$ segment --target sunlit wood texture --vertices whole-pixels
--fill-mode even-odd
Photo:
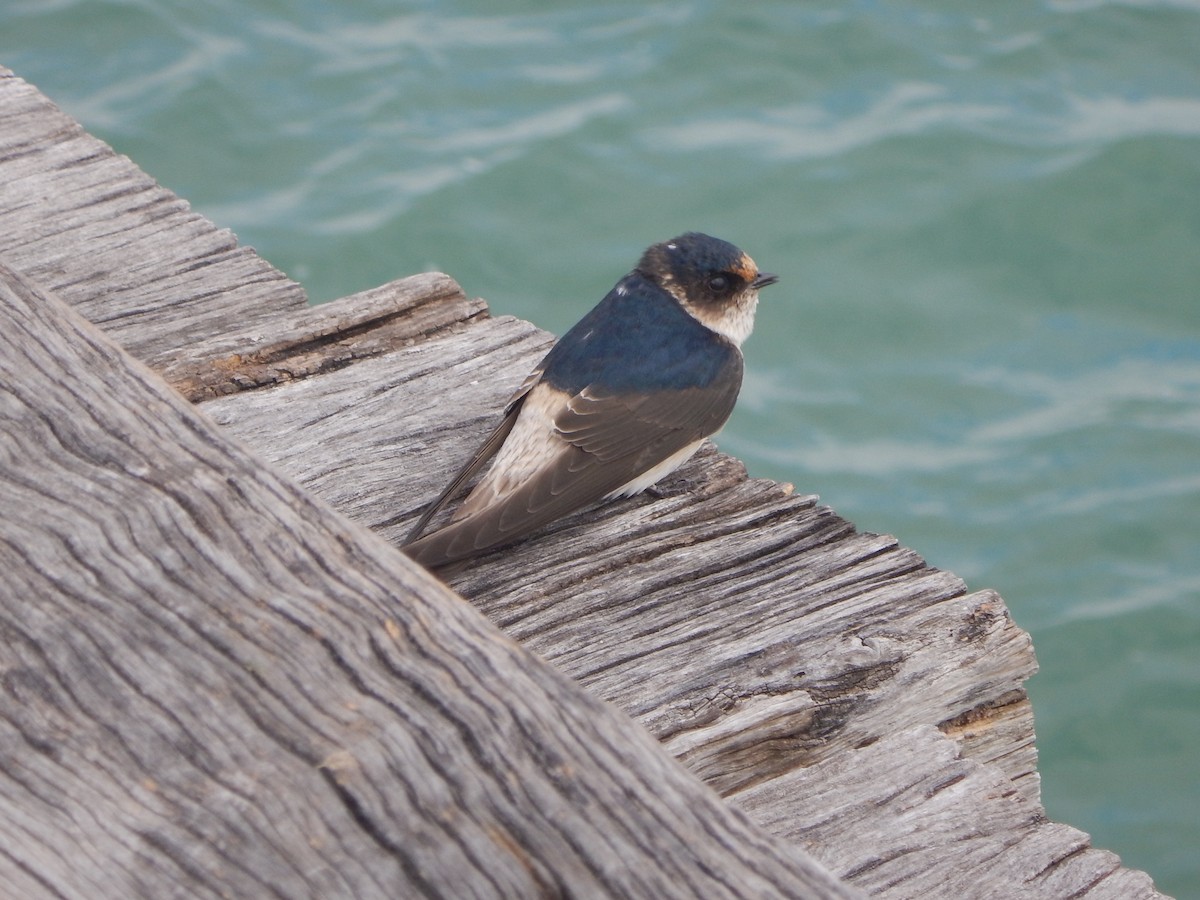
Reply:
[[[1039,803],[1032,716],[1022,682],[1036,669],[1031,646],[995,592],[973,591],[886,536],[863,534],[810,496],[767,481],[747,480],[739,462],[709,449],[654,494],[592,510],[453,575],[450,582],[510,634],[590,690],[629,712],[675,756],[769,830],[797,842],[857,886],[881,897],[1154,897],[1152,884],[1067,826],[1047,823]],[[301,289],[83,130],[21,79],[0,72],[0,259],[75,305],[280,471],[335,508],[394,542],[494,421],[503,400],[550,344],[550,336],[509,318],[491,319],[444,274],[419,275],[310,310]],[[183,779],[205,809],[302,802],[257,794],[263,764],[256,755],[247,769],[223,769],[201,739],[225,732],[220,710],[196,700],[173,707],[173,739],[152,738],[164,775],[128,769],[121,792],[51,794],[76,840],[163,794],[177,765],[224,773],[218,788]],[[334,656],[327,628],[386,649],[394,639],[378,604],[348,618],[343,604],[274,624],[259,624],[275,607],[261,598],[251,614],[234,615],[228,606],[164,625],[197,630],[204,641],[159,635],[143,615],[126,625],[144,654],[172,657],[176,644],[226,647],[227,634],[258,624],[262,640],[223,699],[241,698],[267,675],[324,657],[303,635]],[[25,663],[8,676],[14,711],[116,697],[101,663],[136,665],[126,654],[103,655],[118,637],[106,617],[35,616],[37,606],[21,594],[20,628],[47,627],[43,667],[80,652],[75,681],[38,680]],[[72,492],[49,527],[64,556],[92,545],[69,535],[87,528],[105,555],[55,586],[107,590],[155,566],[156,553],[179,553],[170,540],[147,549],[111,517],[137,508],[85,514],[112,485],[67,467]],[[245,516],[218,519],[176,486],[171,524],[199,526],[206,541],[239,540]],[[337,554],[283,573],[310,592],[309,576],[357,585],[365,576],[357,555],[342,545]],[[335,795],[355,768],[338,739],[298,755]],[[366,734],[397,727],[393,704],[326,709],[338,727]],[[135,853],[146,865],[184,866],[180,832],[147,827]],[[12,773],[52,755],[63,732],[52,717],[38,737],[8,743]],[[256,462],[246,474],[203,486],[239,492],[265,478],[304,509],[320,507]],[[5,526],[18,538],[38,498],[25,493],[4,506]],[[111,442],[77,439],[76,447],[121,467],[128,455]],[[302,546],[275,530],[271,552],[294,561]],[[322,677],[314,662],[286,686],[303,692]],[[311,836],[311,826],[272,816],[270,828]],[[27,466],[38,456],[21,428],[16,458]],[[204,837],[203,814],[182,813],[189,836]],[[157,697],[127,686],[121,710]],[[45,854],[72,856],[48,830]],[[41,417],[44,441],[82,433],[50,428]],[[96,387],[94,372],[73,387],[84,398]],[[7,804],[7,829],[27,811]],[[142,441],[135,427],[108,436]],[[35,866],[13,868],[14,877],[34,878]],[[638,728],[626,723],[632,746],[641,746]],[[247,826],[237,840],[253,842],[258,834]]]

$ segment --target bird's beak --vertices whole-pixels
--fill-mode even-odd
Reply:
[[[778,275],[767,273],[759,273],[750,286],[756,290],[774,284],[778,281]]]

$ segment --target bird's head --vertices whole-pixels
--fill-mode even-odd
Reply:
[[[740,345],[751,332],[760,289],[777,281],[777,276],[761,272],[751,257],[732,244],[705,234],[691,232],[652,246],[643,255],[635,271],[669,291],[685,310],[707,327]]]

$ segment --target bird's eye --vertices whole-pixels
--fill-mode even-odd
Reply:
[[[708,284],[709,288],[715,293],[723,293],[729,289],[730,285],[729,279],[725,276],[721,275],[710,277]]]

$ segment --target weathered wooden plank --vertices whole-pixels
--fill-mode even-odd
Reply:
[[[1086,834],[1047,821],[1039,805],[1016,788],[997,768],[963,758],[956,744],[928,725],[890,735],[867,747],[853,750],[741,792],[731,798],[766,827],[789,837],[872,896],[896,899],[938,896],[961,898],[1021,897],[1034,898],[1158,898],[1148,876],[1122,869],[1113,854],[1089,848]],[[803,824],[780,813],[790,807],[824,810],[823,815]],[[879,773],[885,777],[864,779],[863,772]]]
[[[969,593],[955,576],[935,570],[889,537],[861,533],[810,496],[794,496],[788,486],[747,479],[741,465],[709,448],[656,495],[610,504],[570,518],[532,541],[467,566],[450,581],[507,631],[593,691],[627,710],[708,783],[740,801],[749,788],[765,790],[748,811],[776,833],[799,834],[856,803],[858,830],[804,839],[804,847],[826,839],[862,854],[884,854],[900,837],[913,842],[911,822],[940,823],[948,834],[968,835],[987,826],[988,799],[998,791],[1020,805],[1020,817],[995,824],[993,837],[974,846],[978,866],[1003,875],[1004,890],[989,893],[985,878],[971,895],[958,893],[967,880],[944,877],[963,861],[961,840],[931,841],[923,851],[898,853],[909,868],[863,858],[841,870],[859,887],[896,896],[1105,896],[1112,885],[1127,884],[1135,897],[1156,896],[1148,877],[1109,865],[1112,856],[1087,849],[1086,836],[1045,823],[1040,809],[1031,711],[1022,683],[1036,668],[1028,636],[1014,625],[999,597],[991,591]],[[549,337],[522,323],[501,317],[318,378],[204,403],[202,408],[338,508],[398,541],[419,509],[489,429],[504,399],[550,344]],[[944,760],[934,777],[954,780],[955,765],[977,773],[960,792],[924,797],[906,820],[876,809],[912,761],[888,739],[898,732],[935,726],[954,737],[966,759],[947,763],[947,743],[923,738]],[[844,759],[867,761],[851,768],[860,791],[798,800],[771,785]],[[1028,872],[1031,846],[1047,851],[1043,868]],[[877,745],[890,764],[854,754]]]
[[[504,629],[592,689],[631,713],[723,791],[876,739],[897,726],[948,722],[969,714],[981,721],[1023,699],[1022,681],[1034,668],[1027,636],[1014,626],[995,594],[967,595],[959,578],[930,568],[889,537],[860,534],[833,512],[770,482],[746,480],[740,465],[709,452],[684,469],[667,496],[611,504],[564,522],[548,535],[466,569],[452,582]],[[312,380],[203,404],[210,414],[337,507],[395,539],[489,426],[495,411],[544,350],[549,338],[521,323],[501,319]],[[1010,775],[1037,788],[1026,758],[1014,755]],[[764,743],[763,722],[770,721],[775,737]]]
[[[985,827],[994,792],[1038,808],[1031,711],[1021,683],[1034,665],[1027,637],[1013,626],[999,598],[988,591],[969,595],[956,577],[930,569],[890,538],[863,534],[809,497],[792,497],[790,487],[746,480],[741,464],[709,449],[655,495],[582,513],[543,538],[466,569],[454,579],[489,615],[602,694],[633,710],[674,752],[737,800],[764,790],[752,813],[780,833],[816,828],[854,795],[862,798],[852,841],[883,861],[850,864],[855,882],[907,897],[897,885],[923,883],[929,896],[953,896],[952,881],[929,875],[959,859],[954,840],[933,840],[928,853],[904,851],[896,859],[917,861],[908,876],[882,855],[918,820],[951,835]],[[277,292],[293,298],[270,313],[223,304],[240,279],[263,280],[267,291],[281,276],[155,185],[80,129],[24,83],[0,76],[0,222],[35,223],[31,241],[19,238],[21,257],[169,373],[175,384],[195,398],[245,392],[205,406],[339,507],[394,539],[487,428],[510,390],[548,346],[550,337],[511,319],[480,324],[482,310],[444,276],[419,276],[306,312],[297,285]],[[1010,887],[984,895],[1123,897],[1155,896],[1145,875],[1124,869],[1072,829],[1043,822],[1030,829],[1018,822],[971,846],[982,872],[992,865]],[[855,768],[856,790],[809,805],[789,800],[788,778],[862,756],[863,747],[898,752],[892,737],[907,729],[922,736],[948,784],[958,756],[947,757],[930,725],[953,737],[972,768],[967,790],[939,812],[940,789],[916,802],[908,815],[887,817],[893,767],[909,778],[921,768],[900,758]],[[61,821],[40,832],[23,820],[17,830],[32,859],[60,854]],[[327,866],[307,872],[328,893],[354,893],[358,885]],[[62,252],[83,237],[106,250],[105,259],[133,267],[102,270],[87,255]],[[157,847],[136,862],[173,877],[180,866]],[[77,176],[95,161],[107,195]],[[176,351],[157,343],[159,327],[186,341]],[[288,654],[289,644],[276,642],[261,658]],[[36,887],[37,866],[13,873]],[[64,534],[77,524],[71,511],[58,524]],[[154,222],[175,235],[159,243]],[[4,193],[7,175],[21,189]]]
[[[5,236],[0,251],[6,263],[54,290],[138,356],[152,362],[167,363],[178,349],[225,331],[232,321],[248,330],[302,309],[307,302],[302,289],[247,248],[239,247],[233,234],[212,224],[122,156],[86,132],[33,87],[0,66],[0,233]]]
[[[857,895],[792,847],[764,835],[674,763],[646,733],[496,631],[484,618],[377,537],[333,513],[228,439],[170,389],[54,298],[0,266],[0,640],[0,884],[20,886],[26,896],[84,897],[175,896],[529,896],[848,897]]]
[[[1037,771],[1038,756],[1034,736],[1029,727],[1033,714],[1029,698],[1020,691],[1001,697],[987,708],[972,710],[950,720],[939,723],[940,730],[958,744],[965,756],[981,762],[993,762],[1013,780],[1017,788],[1029,799],[1040,803],[1040,777]]]
[[[160,374],[187,398],[194,401],[304,378],[393,350],[411,346],[443,329],[457,328],[473,317],[486,315],[486,303],[466,298],[458,284],[441,272],[416,275],[299,312],[268,336],[258,329],[247,332],[235,329],[181,349],[171,361],[160,367]]]

